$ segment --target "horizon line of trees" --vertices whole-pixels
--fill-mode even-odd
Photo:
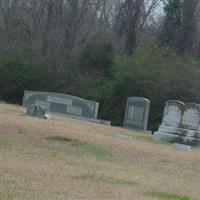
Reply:
[[[128,96],[143,96],[151,100],[150,128],[156,129],[161,119],[165,100],[171,99],[179,99],[185,102],[195,101],[200,103],[200,83],[199,79],[200,71],[199,67],[200,45],[200,4],[199,0],[94,0],[0,0],[0,100],[16,103],[20,103],[25,89],[40,90],[65,93],[101,102],[100,117],[112,120],[115,125],[122,125],[126,101]],[[163,14],[158,14],[159,6],[164,8]]]

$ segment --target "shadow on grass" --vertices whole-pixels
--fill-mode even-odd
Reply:
[[[49,140],[61,142],[65,142],[74,143],[75,145],[79,145],[82,143],[80,142],[79,141],[74,139],[70,139],[66,137],[60,136],[52,136],[50,137],[46,137],[47,140]]]
[[[127,180],[122,179],[118,179],[111,177],[100,176],[88,174],[84,175],[76,176],[72,176],[70,177],[74,180],[84,180],[82,181],[87,180],[101,182],[106,183],[112,185],[120,185],[131,186],[135,186],[136,184],[135,182]]]
[[[190,198],[192,197],[180,195],[179,194],[175,194],[167,192],[162,192],[152,191],[150,192],[145,193],[146,196],[160,198],[158,199],[165,200],[200,200],[200,199]]]
[[[112,157],[111,153],[109,152],[103,147],[99,145],[94,144],[90,144],[82,142],[78,140],[65,137],[61,136],[51,136],[53,137],[48,137],[45,139],[50,140],[60,142],[67,146],[73,148],[77,148],[75,149],[79,150],[86,155],[90,155],[93,156],[98,159],[111,159]]]

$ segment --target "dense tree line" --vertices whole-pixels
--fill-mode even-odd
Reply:
[[[199,62],[200,48],[200,0],[90,0],[0,0],[0,100],[16,103],[21,103],[24,89],[62,92],[101,102],[100,117],[112,120],[115,125],[122,124],[127,96],[143,96],[152,100],[150,126],[154,130],[161,119],[164,103],[167,99],[178,99],[187,102],[195,101],[200,104],[200,82],[198,78],[200,74]]]

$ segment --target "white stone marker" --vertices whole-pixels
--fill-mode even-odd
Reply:
[[[184,107],[184,103],[180,101],[172,100],[170,100],[166,102],[165,107],[163,118],[162,125],[168,126],[177,127],[180,125],[182,119],[182,115]]]
[[[198,130],[200,123],[200,105],[198,104],[192,103],[188,103],[190,104],[186,104],[183,116],[183,118],[182,122],[183,128],[193,130]]]

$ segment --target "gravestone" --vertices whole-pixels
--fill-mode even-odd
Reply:
[[[198,130],[200,125],[200,105],[198,104],[192,103],[190,103],[185,105],[185,109],[184,111],[183,118],[182,122],[183,128],[193,130]]]
[[[184,107],[184,103],[180,101],[172,100],[170,100],[166,102],[164,112],[163,118],[162,125],[168,126],[177,127],[180,125],[182,117],[182,115]]]
[[[172,143],[176,143],[186,145],[196,146],[200,146],[200,133],[199,129],[200,125],[200,105],[192,103],[186,104],[186,106],[183,102],[171,100],[166,102],[163,117],[162,123],[159,127],[158,131],[154,133],[154,138],[155,140],[167,142]],[[177,147],[182,147],[181,145]]]
[[[58,93],[45,92],[25,91],[22,104],[24,107],[28,108],[32,106],[38,106],[45,110],[46,111],[71,115],[89,118],[97,119],[99,103],[87,100],[69,95],[62,94]]]
[[[129,97],[127,101],[126,110],[124,120],[124,127],[129,128],[137,129],[142,130],[147,130],[148,120],[149,116],[150,102],[148,99],[139,97]]]

